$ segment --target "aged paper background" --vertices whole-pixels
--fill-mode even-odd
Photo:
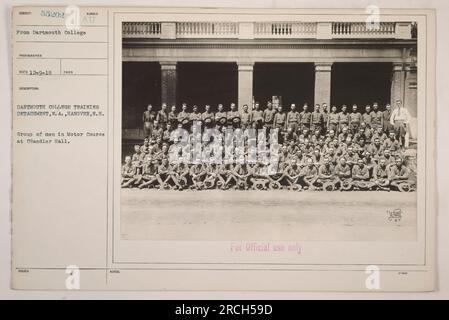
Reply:
[[[6,134],[2,136],[6,137],[7,137],[10,135],[8,134]],[[257,4],[260,6],[262,6],[260,2]],[[81,2],[78,4],[82,5],[84,3]],[[287,5],[284,5],[282,6],[287,7]],[[6,126],[6,128],[9,128],[9,126]],[[1,120],[6,119],[6,117],[4,118]],[[438,113],[441,114],[445,114],[443,113]],[[380,6],[382,5],[380,4],[379,4]],[[2,244],[3,246],[3,241]],[[306,6],[305,4],[304,6]],[[359,6],[361,6],[360,4]],[[437,70],[439,70],[438,68]],[[108,2],[108,4],[109,4],[109,3]],[[440,102],[441,102],[441,101],[440,100]],[[443,221],[444,221],[444,220],[443,219]],[[441,222],[441,221],[440,220],[440,222]],[[444,269],[443,268],[443,270],[444,270]],[[441,270],[440,269],[440,271],[441,271]],[[443,272],[443,274],[444,274],[444,273]],[[3,137],[2,137],[2,138],[3,138]]]

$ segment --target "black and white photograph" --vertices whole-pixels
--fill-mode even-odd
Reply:
[[[412,241],[417,239],[417,156],[418,152],[417,47],[418,24],[414,21],[326,21],[294,20],[268,21],[255,14],[254,21],[219,20],[181,21],[122,21],[122,62],[120,215],[121,237],[126,240],[303,240],[376,241]]]
[[[281,298],[349,298],[438,297],[447,292],[446,217],[438,211],[445,212],[444,132],[448,131],[444,79],[448,77],[443,46],[445,16],[437,8],[405,3],[389,8],[386,4],[357,1],[358,8],[326,0],[328,5],[313,2],[259,1],[249,6],[240,2],[216,4],[164,3],[155,1],[141,5],[20,5],[10,8],[10,89],[4,98],[11,114],[0,118],[11,137],[10,152],[9,220],[3,224],[10,243],[0,241],[8,253],[11,294],[57,295],[63,299],[88,296],[145,296],[154,298],[267,299],[261,306],[231,303],[223,307],[180,302],[169,306],[166,317],[241,315],[259,310],[265,317],[280,311],[270,300]]]

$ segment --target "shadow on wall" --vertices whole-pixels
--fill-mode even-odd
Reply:
[[[379,110],[385,110],[385,104],[390,103],[391,89],[392,63],[335,63],[332,65],[331,84],[331,104],[336,105],[339,110],[342,104],[351,105],[355,103],[361,108],[368,104],[372,105],[375,102],[379,102]]]
[[[159,107],[161,103],[160,68],[160,64],[157,62],[122,62],[122,128],[137,128],[142,126],[142,113],[146,110],[146,106],[150,103],[155,107]]]

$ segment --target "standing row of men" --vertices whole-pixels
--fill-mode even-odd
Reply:
[[[265,129],[277,128],[282,132],[291,131],[298,134],[306,129],[313,133],[318,130],[322,135],[332,130],[338,133],[342,132],[344,128],[348,128],[350,133],[354,135],[362,126],[377,131],[378,128],[382,128],[384,132],[388,133],[393,131],[403,147],[406,143],[405,136],[409,129],[410,115],[400,100],[396,100],[396,109],[391,110],[391,106],[387,104],[384,111],[380,111],[378,103],[365,106],[363,112],[355,103],[349,111],[347,105],[342,105],[339,112],[336,106],[331,106],[330,112],[326,103],[315,105],[314,110],[310,110],[308,105],[304,104],[302,111],[298,111],[295,104],[291,104],[289,112],[284,112],[282,106],[274,107],[270,100],[267,104],[266,108],[262,110],[259,103],[255,103],[254,107],[250,111],[247,104],[242,106],[242,110],[238,111],[234,103],[230,104],[229,111],[225,111],[223,104],[219,104],[215,113],[211,111],[210,105],[206,105],[202,113],[195,104],[190,112],[186,103],[182,104],[181,111],[178,112],[176,106],[172,106],[170,111],[167,110],[167,105],[163,104],[158,112],[154,111],[151,103],[147,108],[142,117],[144,133],[144,137],[151,137],[155,130],[171,130],[181,127],[188,130],[194,122],[200,122],[204,128],[216,128],[220,130],[224,127],[246,129],[251,128],[258,129],[267,128]]]

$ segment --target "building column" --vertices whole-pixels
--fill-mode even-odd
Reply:
[[[403,101],[404,106],[409,112],[411,117],[410,124],[410,133],[411,139],[417,139],[417,78],[417,69],[415,64],[411,63],[405,65],[405,74],[404,97],[404,103]]]
[[[169,107],[176,104],[176,89],[177,81],[176,62],[160,62],[161,68],[161,103],[166,103]]]
[[[253,97],[253,73],[254,63],[244,62],[246,63],[238,63],[238,110],[242,110],[242,105],[247,104],[250,110],[252,105]]]
[[[324,63],[320,62],[315,64],[315,85],[314,104],[321,104],[325,103],[329,106],[330,105],[331,89],[331,74],[332,62],[326,62]]]
[[[404,102],[404,97],[405,79],[404,68],[403,63],[393,63],[392,77],[391,86],[391,98],[390,102],[393,109],[395,105],[395,101],[399,99],[403,102]]]
[[[417,70],[416,65],[412,64],[407,64],[405,67],[405,77],[404,100],[404,105],[408,110],[412,117],[417,117]]]

